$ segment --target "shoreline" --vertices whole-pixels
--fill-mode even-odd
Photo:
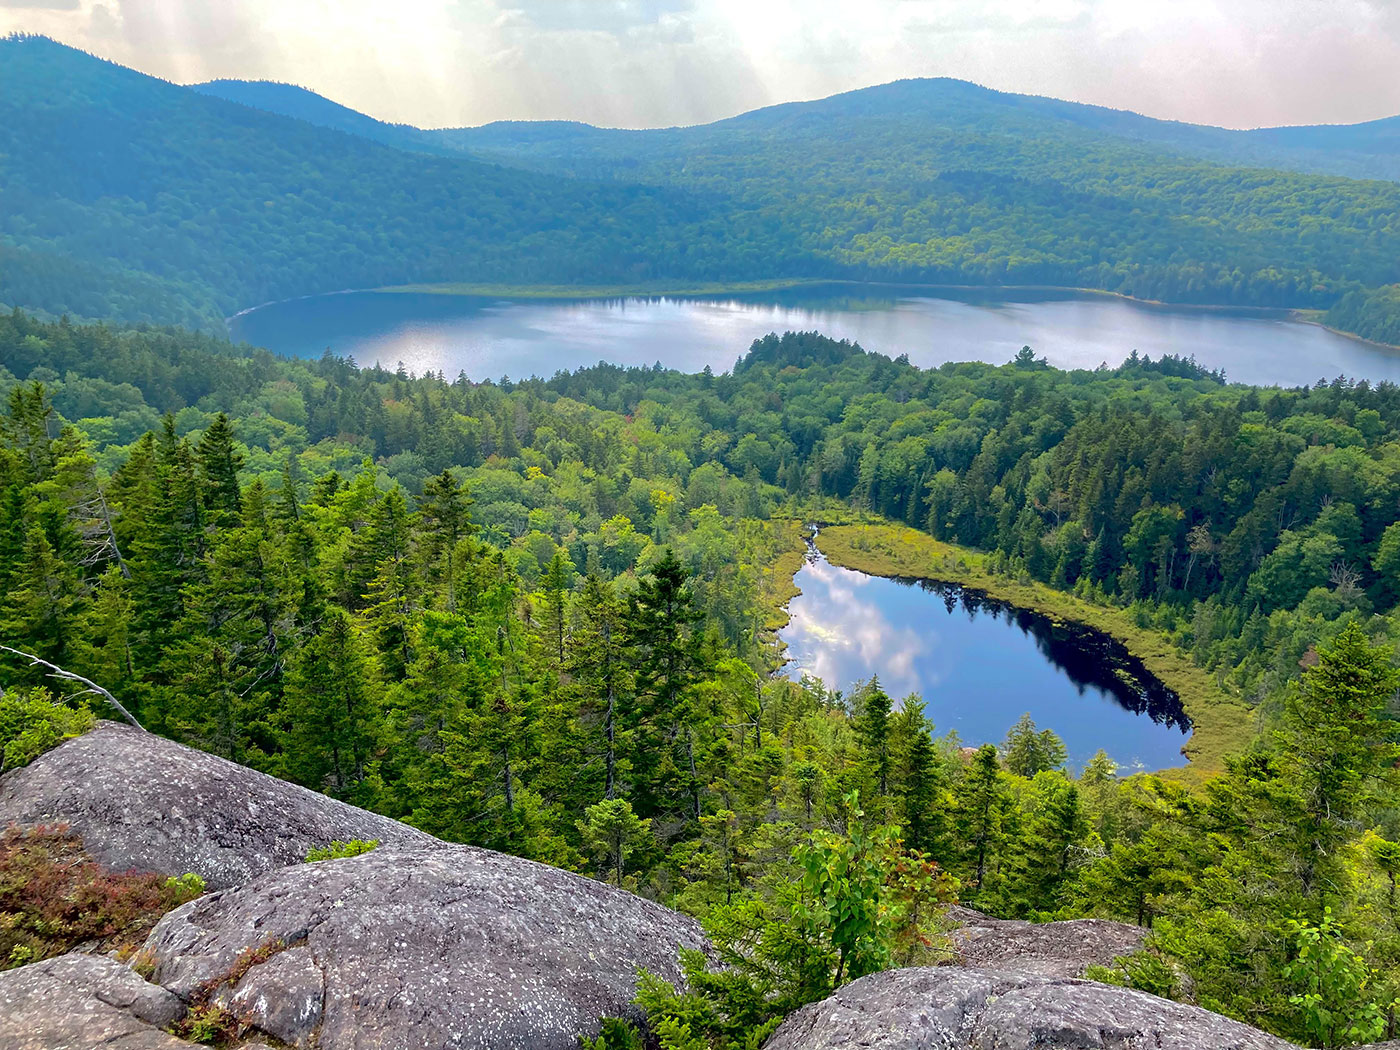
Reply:
[[[272,300],[246,307],[223,319],[227,330],[238,319],[269,307],[323,297],[356,294],[397,295],[411,294],[518,301],[592,301],[614,299],[704,299],[723,296],[738,296],[816,288],[885,289],[892,293],[953,292],[974,295],[992,301],[1037,301],[1026,296],[1112,299],[1151,310],[1246,315],[1312,326],[1370,348],[1400,355],[1400,345],[1380,342],[1324,322],[1326,310],[1315,308],[1177,302],[1144,298],[1104,289],[1055,285],[981,285],[938,283],[911,283],[804,277],[766,279],[744,282],[664,282],[610,285],[525,285],[453,282],[411,284],[342,289]]]
[[[1025,582],[992,575],[983,569],[985,554],[938,541],[919,531],[841,512],[814,516],[814,520],[827,519],[816,538],[817,547],[833,565],[887,578],[911,577],[955,584],[1060,622],[1075,623],[1113,638],[1163,684],[1177,694],[1193,728],[1182,748],[1185,765],[1152,772],[1194,781],[1224,769],[1224,756],[1243,749],[1254,735],[1254,711],[1219,687],[1209,674],[1157,632],[1135,626],[1120,607],[1092,605],[1067,592],[1056,591],[1034,581]]]

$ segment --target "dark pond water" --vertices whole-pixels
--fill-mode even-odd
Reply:
[[[1336,376],[1400,381],[1400,354],[1307,324],[1257,313],[1163,308],[1104,297],[1031,296],[1020,292],[1016,300],[984,294],[941,297],[863,286],[860,294],[834,288],[711,299],[641,298],[583,301],[508,301],[429,294],[341,293],[273,304],[235,317],[229,325],[234,338],[296,356],[319,356],[326,348],[364,364],[405,365],[412,371],[464,372],[473,380],[544,375],[605,361],[625,365],[662,364],[688,372],[729,369],[754,339],[771,331],[816,330],[891,356],[907,354],[913,363],[928,366],[956,360],[1007,361],[1027,343],[1057,366],[1092,368],[1104,362],[1115,366],[1130,353],[1194,355],[1206,367],[1223,368],[1231,381],[1294,386]]]
[[[1179,766],[1189,727],[1177,698],[1113,639],[1081,627],[1055,625],[1046,618],[949,585],[875,577],[833,565],[814,551],[795,578],[802,593],[790,603],[791,622],[780,634],[788,646],[787,674],[796,680],[805,672],[821,679],[829,689],[844,689],[877,673],[884,690],[897,700],[917,692],[939,735],[955,729],[964,744],[1000,743],[1013,723],[1027,711],[1041,728],[1051,728],[1065,740],[1072,766],[1080,767],[1101,747],[1121,766],[1151,770]]]

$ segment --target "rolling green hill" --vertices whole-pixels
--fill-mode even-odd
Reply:
[[[0,274],[0,301],[60,313],[213,324],[238,308],[287,296],[413,280],[481,279],[518,281],[644,280],[672,270],[732,272],[745,265],[734,254],[745,238],[696,206],[694,197],[663,189],[605,186],[512,170],[470,159],[425,157],[197,93],[82,54],[42,38],[0,41],[0,234],[8,263]]]
[[[431,133],[381,123],[287,84],[175,86],[36,37],[0,41],[0,301],[55,313],[214,325],[221,316],[263,301],[352,287],[441,282],[632,285],[669,280],[722,282],[797,277],[992,285],[1029,284],[1080,286],[1178,302],[1326,308],[1400,280],[1400,184],[1209,163],[1147,136],[1250,137],[1049,100],[1005,95],[956,81],[905,81],[814,102],[777,106],[701,127],[638,131],[605,130],[568,122],[506,123]],[[1290,129],[1287,134],[1308,150],[1346,129]],[[1385,126],[1349,131],[1358,142],[1386,143]],[[275,112],[215,97],[211,90],[283,111]]]

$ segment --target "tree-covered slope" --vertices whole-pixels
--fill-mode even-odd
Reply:
[[[1301,125],[1238,130],[1149,117],[1133,112],[1039,96],[997,91],[951,77],[905,80],[844,93],[810,103],[779,104],[715,123],[721,126],[749,123],[771,126],[792,119],[868,118],[910,113],[928,121],[979,130],[1000,127],[1039,137],[1080,129],[1114,138],[1159,146],[1184,155],[1222,163],[1369,179],[1400,179],[1400,116],[1347,125]],[[659,141],[678,129],[660,129],[641,132],[601,128],[570,121],[499,121],[478,127],[425,129],[379,121],[301,87],[272,82],[225,79],[194,85],[194,90],[409,149],[431,152],[468,152],[498,149],[525,153],[538,149],[553,157],[576,144],[629,143],[635,150],[644,140]]]
[[[56,312],[145,320],[205,321],[268,300],[345,288],[442,281],[617,285],[670,278],[724,281],[804,276],[933,283],[1083,286],[1178,302],[1329,307],[1347,293],[1400,282],[1400,184],[1215,165],[1102,129],[1135,117],[1060,103],[1002,95],[956,82],[907,81],[816,102],[786,105],[697,128],[614,132],[576,124],[501,124],[437,137],[476,156],[432,156],[227,101],[135,73],[38,38],[0,41],[0,240],[8,245],[0,301]],[[285,108],[352,125],[347,114],[279,89]]]
[[[219,79],[190,86],[196,92],[358,136],[400,149],[442,154],[458,152],[455,148],[437,141],[434,133],[409,126],[384,122],[330,100],[306,88],[280,82]]]
[[[480,155],[571,176],[614,178],[730,196],[747,223],[777,228],[835,269],[895,280],[978,283],[1081,285],[1174,301],[1303,306],[1330,304],[1345,288],[1386,283],[1395,266],[1400,186],[1255,168],[1224,167],[1102,129],[1146,118],[994,93],[955,81],[906,81],[815,102],[781,105],[702,127],[636,132],[496,125],[457,134],[480,145]],[[1066,109],[1076,120],[1054,116]]]
[[[519,281],[639,280],[665,272],[742,269],[733,254],[745,235],[711,221],[687,199],[667,190],[581,184],[470,160],[425,157],[200,94],[102,61],[41,38],[0,41],[0,237],[12,247],[0,279],[0,300],[105,317],[213,320],[240,307],[286,296],[412,280],[482,279]],[[149,285],[148,295],[125,291]]]
[[[16,311],[0,325],[0,639],[104,685],[150,729],[408,822],[432,834],[591,872],[704,918],[722,958],[754,965],[642,1002],[653,1019],[737,1018],[704,1046],[752,1050],[748,1034],[868,970],[941,959],[929,918],[947,893],[1001,918],[1104,917],[1152,925],[1151,947],[1100,976],[1211,1007],[1308,1045],[1337,1046],[1396,1034],[1386,1008],[1400,992],[1400,922],[1391,879],[1400,860],[1400,670],[1400,388],[1342,382],[1286,392],[1227,385],[1178,358],[1066,373],[1025,354],[1009,365],[950,364],[928,371],[810,333],[761,339],[729,375],[601,366],[517,384],[453,383],[334,360],[286,360],[189,333],[38,322]],[[841,513],[847,501],[959,542],[907,571],[940,574],[967,556],[993,576],[1129,622],[1240,698],[1239,756],[1219,756],[1193,786],[1147,775],[1120,778],[1107,754],[1071,773],[1059,738],[1023,717],[1001,744],[936,735],[931,720],[978,696],[891,697],[877,682],[783,681],[765,631],[802,555],[796,520]],[[51,678],[13,654],[0,654],[0,748],[17,726],[49,722]],[[863,928],[858,970],[833,949],[825,915],[880,915]],[[1345,1011],[1355,1022],[1345,1042],[1317,1036],[1318,1010]],[[1310,1001],[1317,971],[1297,964],[1310,942],[1338,980]],[[894,529],[840,530],[874,554]]]

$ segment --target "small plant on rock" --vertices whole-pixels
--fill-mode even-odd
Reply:
[[[305,859],[307,863],[327,860],[348,858],[358,856],[370,852],[379,846],[379,840],[369,840],[354,839],[347,841],[335,840],[326,847],[314,848],[308,851]]]

